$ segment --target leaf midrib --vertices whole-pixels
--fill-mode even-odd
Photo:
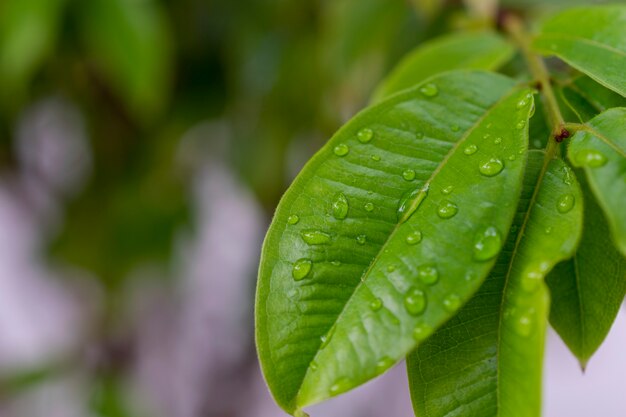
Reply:
[[[451,157],[473,132],[497,106],[514,94],[520,91],[520,84],[512,85],[509,92],[501,97],[491,106],[485,112],[476,122],[472,127],[468,129],[465,133],[454,145],[438,166],[420,188],[425,188],[433,181]],[[374,266],[378,261],[385,248],[396,233],[403,222],[398,222],[394,227],[365,272],[361,276],[361,278],[339,314],[338,313],[337,318],[332,324],[327,332],[337,324],[345,312],[348,305],[357,291],[365,282],[366,277],[368,276]],[[317,352],[310,362],[306,372],[300,384],[296,398],[296,404],[301,407],[307,404],[299,404],[298,398],[300,394],[300,390],[310,370],[310,363],[313,362],[321,350],[318,348]]]

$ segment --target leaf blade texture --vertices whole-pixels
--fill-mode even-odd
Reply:
[[[505,234],[511,222],[519,193],[525,159],[518,156],[527,150],[527,124],[532,105],[532,94],[505,77],[476,70],[446,73],[363,111],[342,128],[308,163],[283,197],[264,243],[256,299],[256,332],[257,348],[265,378],[277,402],[289,412],[334,396],[376,376],[405,356],[417,344],[417,340],[444,322],[470,297],[490,269],[501,246],[495,237],[490,241],[488,256],[477,262],[472,253],[476,233],[488,226],[493,235]],[[465,280],[465,271],[473,273],[474,279]]]

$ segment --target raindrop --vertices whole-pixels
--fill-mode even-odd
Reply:
[[[517,334],[523,337],[528,337],[532,333],[533,325],[533,318],[530,312],[518,316],[514,323],[514,329]]]
[[[475,260],[484,261],[491,259],[497,255],[501,248],[502,244],[502,238],[498,230],[493,225],[485,228],[476,234],[475,241],[473,247],[473,256]]]
[[[497,137],[494,141],[494,144],[498,145],[499,144],[502,142],[502,138],[501,137]]]
[[[563,169],[563,175],[564,173],[563,180],[564,184],[569,185],[571,185],[573,182],[573,173],[570,167],[568,166],[563,166],[562,171]]]
[[[341,265],[341,262],[338,260],[333,260],[335,261],[331,261],[331,265],[336,266],[336,267]]]
[[[471,144],[467,146],[466,146],[463,151],[465,155],[471,155],[475,153],[478,149],[478,148],[475,144]]]
[[[346,218],[348,213],[349,207],[348,201],[346,197],[343,193],[338,193],[335,198],[332,204],[332,211],[333,215],[336,219],[341,220]]]
[[[415,179],[416,175],[415,171],[412,169],[406,169],[402,174],[403,178],[407,181],[411,181]]]
[[[374,205],[370,202],[369,202],[364,205],[364,209],[369,212],[373,211],[374,209]]]
[[[379,374],[383,373],[386,370],[392,366],[395,362],[394,360],[388,357],[383,357],[377,362],[376,367],[376,373]]]
[[[410,245],[414,245],[418,243],[422,240],[422,233],[418,230],[411,232],[406,238],[406,243]]]
[[[435,266],[429,265],[423,265],[417,268],[417,273],[419,278],[424,284],[431,285],[435,284],[438,281],[439,277],[438,271]]]
[[[525,127],[526,123],[526,121],[525,120],[521,120],[516,124],[516,128],[521,130],[522,129]]]
[[[373,137],[373,133],[372,129],[368,128],[362,128],[357,134],[357,139],[362,143],[366,143],[370,142]]]
[[[484,135],[483,136],[483,140],[486,140],[490,138],[490,134],[488,133]]]
[[[307,244],[312,245],[323,245],[331,243],[331,236],[325,232],[314,230],[307,230],[302,232],[301,233],[301,237]]]
[[[461,301],[458,295],[454,294],[450,294],[443,300],[443,304],[446,309],[451,312],[455,311],[460,307]]]
[[[366,235],[360,235],[356,237],[356,240],[358,244],[363,245],[365,244],[367,239]]]
[[[449,185],[441,190],[442,194],[447,195],[448,195],[452,192],[454,187],[451,185]]]
[[[290,215],[287,220],[288,224],[293,225],[297,224],[299,221],[299,216],[295,215]]]
[[[314,361],[312,361],[309,366],[312,371],[316,371],[318,368],[318,366],[316,362]]]
[[[346,378],[339,378],[339,379],[335,381],[335,383],[331,386],[329,391],[331,395],[335,395],[348,391],[352,386],[350,379]]]
[[[524,98],[517,102],[517,108],[520,109],[524,107],[528,104],[528,100],[525,98]]]
[[[405,296],[404,301],[404,305],[409,314],[416,316],[422,314],[426,307],[426,296],[424,292],[414,287],[411,287]]]
[[[513,154],[511,155],[507,158],[509,161],[514,161],[516,159],[516,155],[515,154]]]
[[[421,203],[428,195],[429,185],[425,184],[422,188],[412,190],[408,195],[401,199],[397,212],[397,216],[400,224],[402,223],[410,218],[410,217],[417,209]]]
[[[382,158],[378,155],[373,155],[372,154],[371,159],[375,161],[380,161],[381,159]]]
[[[573,194],[565,194],[561,196],[560,196],[557,202],[557,208],[558,212],[564,214],[570,211],[574,207],[575,203],[575,198]]]
[[[530,293],[534,292],[538,287],[543,278],[543,274],[538,270],[532,269],[525,272],[522,277],[520,283],[522,289],[527,292]]]
[[[440,204],[437,210],[438,216],[443,219],[448,219],[453,217],[457,214],[458,210],[457,205],[452,202],[448,200],[443,200]]]
[[[545,234],[550,234],[552,231],[553,230],[552,227],[546,227],[544,230]]]
[[[387,269],[388,272],[392,272],[395,271],[396,268],[395,265],[388,265],[386,269]]]
[[[465,281],[469,282],[474,280],[477,276],[473,271],[468,271],[465,275],[464,277]]]
[[[370,308],[374,311],[378,311],[382,308],[383,304],[382,300],[380,298],[376,298],[370,302]]]
[[[497,175],[503,170],[504,164],[500,159],[496,158],[490,158],[489,160],[482,163],[479,167],[479,171],[482,175],[490,177]]]
[[[343,144],[338,144],[334,149],[334,154],[341,157],[347,155],[349,152],[349,148],[347,145]]]
[[[577,152],[575,158],[578,164],[589,167],[594,168],[601,167],[606,164],[607,160],[606,156],[599,152],[595,150],[584,149]]]
[[[418,323],[413,330],[413,337],[417,342],[422,341],[424,340],[433,333],[433,328],[427,324],[423,323]]]
[[[296,261],[293,266],[292,273],[294,280],[298,281],[303,279],[308,276],[312,268],[312,261],[308,259],[303,258]]]
[[[334,334],[335,330],[334,326],[330,328],[330,329],[326,334],[321,336],[320,338],[321,342],[320,349],[322,349],[326,347],[332,338]]]
[[[428,97],[433,97],[437,95],[438,93],[438,88],[435,84],[431,83],[427,83],[429,84],[426,84],[420,88],[420,92],[424,95]]]

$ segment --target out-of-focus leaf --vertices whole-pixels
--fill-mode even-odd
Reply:
[[[550,315],[550,322],[572,352],[579,360],[583,368],[604,340],[618,312],[626,293],[626,260],[615,248],[608,236],[610,232],[606,219],[590,191],[581,177],[583,185],[584,207],[584,229],[582,239],[575,257],[556,266],[546,279],[550,289],[552,300]]]
[[[586,74],[601,84],[621,94],[626,97],[626,49],[626,5],[612,5],[608,6],[585,7],[569,9],[555,16],[546,22],[532,44],[535,50],[546,55],[556,55],[575,68]]]
[[[533,95],[504,76],[478,71],[448,72],[363,111],[342,128],[306,166],[282,199],[264,244],[257,291],[256,310],[257,346],[265,377],[277,402],[289,412],[342,393],[380,374],[406,355],[427,334],[451,317],[480,285],[494,263],[510,225],[520,191],[527,144],[527,126]]]
[[[573,165],[583,168],[588,179],[589,185],[596,197],[607,218],[615,243],[622,254],[626,255],[626,108],[613,108],[602,113],[584,125],[583,129],[577,132],[571,139],[568,151],[568,156]]]
[[[415,85],[432,76],[442,72],[458,69],[480,69],[491,70],[496,69],[512,57],[515,48],[495,32],[485,31],[472,33],[458,33],[435,39],[419,46],[406,57],[378,87],[373,95],[372,102],[378,102],[392,94]]]
[[[171,83],[171,74],[172,42],[163,12],[158,4],[153,0],[136,1],[120,0],[91,0],[80,4],[82,8],[81,20],[84,45],[87,49],[87,53],[113,90],[124,102],[131,114],[141,119],[149,118],[162,109],[168,96]]]
[[[0,101],[8,101],[13,103],[26,92],[28,84],[46,57],[51,53],[56,40],[60,18],[66,0],[3,0],[0,4]]]
[[[444,0],[411,0],[411,2],[414,6],[415,10],[421,15],[429,19],[431,18],[439,12],[444,4]]]
[[[570,170],[562,160],[552,160],[547,167],[543,165],[544,154],[540,151],[530,151],[522,195],[511,232],[496,265],[479,291],[460,312],[408,357],[407,363],[412,400],[417,415],[439,416],[490,417],[500,416],[535,417],[540,414],[541,402],[542,361],[549,308],[549,297],[543,278],[556,263],[572,255],[580,238],[582,217],[581,191]],[[564,200],[572,205],[561,206]]]
[[[595,109],[597,113],[599,113],[613,107],[626,107],[626,98],[621,96],[599,84],[592,79],[586,76],[575,77],[575,79],[565,87],[566,90],[570,90],[577,93],[586,99]]]

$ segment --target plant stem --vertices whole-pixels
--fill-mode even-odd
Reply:
[[[511,38],[518,46],[525,60],[532,75],[537,83],[544,102],[551,128],[551,136],[548,141],[546,152],[548,158],[552,158],[556,153],[558,141],[569,136],[569,132],[566,128],[566,124],[562,115],[552,87],[547,69],[542,58],[531,51],[528,33],[525,31],[523,22],[517,17],[513,15],[508,15],[504,17],[503,26],[509,34]]]

